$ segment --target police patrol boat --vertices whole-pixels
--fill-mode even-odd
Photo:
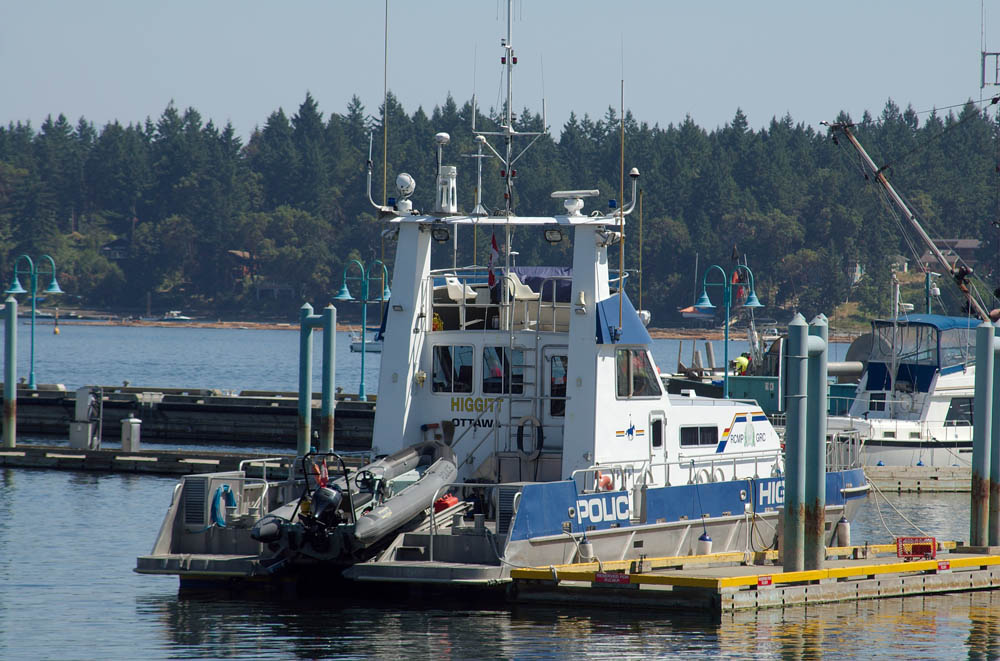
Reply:
[[[476,131],[478,145],[487,147],[503,162],[504,205],[494,212],[459,213],[455,167],[441,165],[448,134],[438,134],[438,173],[431,213],[414,209],[415,181],[405,173],[396,178],[398,196],[389,207],[372,203],[397,246],[386,313],[372,449],[381,459],[351,472],[337,455],[298,457],[299,468],[288,481],[251,480],[242,472],[186,477],[177,491],[152,554],[138,559],[138,572],[178,574],[184,580],[274,576],[289,572],[319,577],[335,567],[351,580],[476,585],[502,584],[513,567],[770,548],[776,543],[779,508],[784,502],[783,449],[778,435],[756,402],[667,394],[650,351],[651,337],[625,291],[623,276],[609,268],[609,253],[618,252],[621,266],[625,221],[635,207],[639,171],[631,170],[631,202],[585,215],[585,201],[600,195],[597,190],[555,191],[550,196],[563,206],[559,215],[520,216],[513,213],[515,138],[539,136],[515,131],[510,94],[514,57],[508,16],[508,37],[502,41],[508,98],[498,131]],[[862,469],[830,464],[826,482],[827,522],[851,517],[868,490]],[[432,269],[432,249],[473,228],[493,234],[489,264]],[[515,232],[566,246],[572,261],[559,265],[513,265],[511,243]],[[371,164],[369,160],[368,197],[371,202]],[[488,138],[503,140],[497,150]]]

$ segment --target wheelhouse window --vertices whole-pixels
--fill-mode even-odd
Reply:
[[[886,411],[886,393],[871,393],[869,397],[869,411]]]
[[[652,447],[658,448],[663,446],[663,420],[658,418],[653,420],[651,426],[651,437]]]
[[[550,362],[550,415],[554,417],[561,417],[565,415],[566,395],[567,356],[552,356]]]
[[[691,427],[682,427],[680,430],[680,443],[682,447],[715,446],[718,442],[718,428],[715,426],[703,426],[697,427],[693,426]]]
[[[973,398],[964,398],[956,397],[951,400],[945,420],[945,426],[971,426],[973,423]]]
[[[433,348],[433,392],[453,393],[471,393],[473,389],[473,346],[456,346],[440,345]]]
[[[645,350],[641,349],[617,349],[616,354],[617,381],[616,390],[618,398],[645,397],[657,397],[661,395],[658,378]]]
[[[523,351],[510,349],[505,347],[483,347],[483,393],[508,393],[519,394],[523,393]]]

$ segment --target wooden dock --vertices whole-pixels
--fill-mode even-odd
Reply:
[[[830,548],[825,569],[785,573],[780,565],[772,565],[774,552],[746,555],[742,553],[570,565],[512,570],[509,596],[515,603],[545,603],[681,610],[694,609],[718,613],[763,608],[912,596],[997,588],[1000,584],[1000,548],[969,548],[941,542],[936,558],[907,561],[896,557],[896,545]]]

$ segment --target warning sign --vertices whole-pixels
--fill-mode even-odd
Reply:
[[[930,559],[936,558],[936,549],[937,547],[936,538],[932,537],[896,537],[897,557],[911,559],[915,558]]]
[[[630,584],[630,575],[628,574],[616,572],[596,572],[594,579],[594,583],[617,584]]]

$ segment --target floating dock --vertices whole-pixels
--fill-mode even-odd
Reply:
[[[864,470],[867,478],[879,491],[886,492],[932,493],[949,492],[970,492],[971,480],[971,467],[965,466],[866,466]]]
[[[139,452],[125,452],[119,449],[91,450],[57,446],[20,445],[12,449],[0,449],[0,467],[32,468],[168,475],[180,475],[241,470],[245,469],[250,477],[261,477],[266,473],[267,478],[280,479],[286,478],[295,456],[240,453],[208,452],[191,452],[175,450],[143,450]],[[360,458],[351,457],[344,460],[355,468],[363,463]]]
[[[128,386],[93,386],[101,392],[103,440],[117,440],[120,435],[120,421],[131,416],[141,420],[141,434],[144,439],[180,443],[234,443],[296,445],[298,417],[297,392],[243,391],[235,395],[211,389]],[[19,386],[17,393],[17,433],[65,437],[73,420],[76,393],[57,385],[39,385],[35,391]],[[334,434],[342,451],[358,451],[370,448],[375,410],[375,396],[360,402],[354,394],[337,394],[334,415]],[[320,429],[319,393],[314,398],[312,429]]]
[[[719,613],[743,610],[992,589],[1000,587],[1000,547],[971,548],[952,542],[940,542],[936,558],[907,560],[896,557],[896,544],[830,548],[825,569],[785,573],[780,565],[753,564],[774,562],[777,552],[735,553],[556,566],[512,570],[508,595],[514,603],[586,603],[593,606],[635,607],[680,610],[699,610]]]

